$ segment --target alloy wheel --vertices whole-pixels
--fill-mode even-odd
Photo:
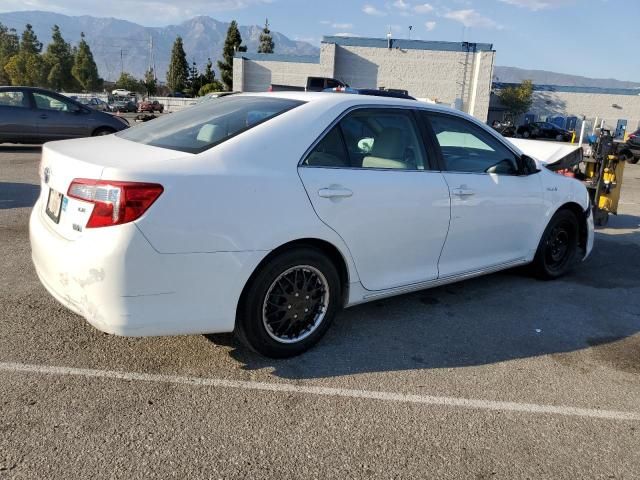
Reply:
[[[321,324],[326,314],[330,298],[330,291],[328,282],[322,272],[316,268],[308,265],[300,265],[288,269],[279,275],[271,284],[265,296],[263,304],[263,324],[268,335],[277,342],[288,344],[299,342],[310,336]]]

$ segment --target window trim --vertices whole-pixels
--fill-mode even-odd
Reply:
[[[346,109],[328,125],[313,143],[306,149],[298,163],[297,168],[304,168],[338,169],[347,170],[372,171],[406,172],[431,172],[438,171],[436,159],[432,155],[425,141],[422,128],[418,118],[417,109],[411,106],[370,104],[354,105]],[[422,154],[425,156],[426,162],[424,170],[414,169],[372,168],[355,167],[351,165],[351,157],[348,156],[348,160],[349,166],[345,167],[339,166],[323,166],[305,165],[304,162],[321,141],[325,138],[332,129],[337,126],[341,136],[344,149],[349,154],[340,123],[349,114],[357,110],[402,110],[408,112],[408,116],[413,123],[416,130],[417,139],[421,146]]]
[[[478,125],[464,116],[453,113],[436,111],[425,109],[421,109],[421,114],[427,126],[430,141],[437,151],[437,159],[442,172],[458,174],[489,175],[496,175],[512,177],[523,176],[523,163],[520,154],[511,146],[505,143],[505,141],[493,134],[493,132],[486,130],[480,125]],[[473,172],[451,170],[447,169],[446,162],[436,135],[431,124],[429,116],[438,116],[448,118],[452,118],[467,122],[480,131],[485,133],[492,138],[506,149],[513,154],[516,162],[517,171],[511,174],[503,173]]]

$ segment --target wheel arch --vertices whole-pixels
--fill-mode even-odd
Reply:
[[[573,201],[569,201],[559,206],[550,218],[550,220],[559,212],[563,210],[571,211],[577,218],[579,227],[579,235],[578,239],[580,248],[586,251],[588,238],[588,217],[585,213],[585,211],[581,205]]]
[[[343,253],[333,244],[325,240],[314,238],[302,238],[287,242],[272,250],[258,263],[245,283],[238,301],[238,305],[243,302],[249,287],[257,274],[269,261],[285,252],[299,248],[312,248],[317,250],[324,254],[337,268],[342,289],[341,294],[342,298],[341,301],[344,306],[349,296],[349,287],[350,277],[348,263]],[[235,310],[238,311],[238,306]]]
[[[91,136],[95,136],[98,132],[103,131],[109,131],[112,133],[116,133],[117,131],[116,129],[107,125],[102,125],[93,129],[91,133]]]

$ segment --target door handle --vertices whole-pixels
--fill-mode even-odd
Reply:
[[[471,189],[466,188],[466,186],[462,186],[460,187],[452,190],[453,195],[461,197],[465,197],[474,195],[476,193]]]
[[[351,190],[344,188],[336,188],[330,187],[332,188],[323,188],[318,191],[318,195],[323,198],[345,198],[350,197],[354,194]]]
[[[42,119],[47,119],[48,117],[48,115],[44,114],[42,114],[38,117]]]

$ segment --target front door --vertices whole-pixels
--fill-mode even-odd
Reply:
[[[38,130],[40,138],[44,141],[90,136],[92,131],[93,125],[91,116],[74,103],[60,95],[54,95],[43,92],[33,92],[33,96],[36,109]]]
[[[541,230],[540,223],[544,217],[543,193],[540,175],[536,174],[526,176],[518,175],[518,163],[516,155],[498,139],[467,119],[455,115],[430,113],[425,115],[440,149],[443,173],[451,193],[451,224],[439,264],[440,277],[452,276],[523,261],[532,258],[537,247],[538,235]]]
[[[315,146],[302,163],[299,173],[312,204],[319,218],[342,237],[350,251],[363,286],[369,290],[381,290],[436,279],[438,275],[437,263],[447,234],[450,216],[450,199],[448,189],[441,172],[430,170],[429,156],[425,149],[412,111],[404,109],[389,109],[367,108],[352,111],[328,132]]]

